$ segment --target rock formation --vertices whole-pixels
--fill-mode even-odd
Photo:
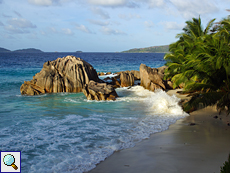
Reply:
[[[119,88],[121,85],[119,81],[118,81],[116,77],[112,77],[112,83],[110,84],[112,84],[114,88]]]
[[[140,67],[140,72],[141,86],[143,86],[143,87],[152,91],[154,91],[156,89],[161,89],[165,90],[166,88],[166,87],[163,80],[163,75],[160,74],[162,73],[158,73],[158,69],[154,68],[151,68],[143,64],[141,64]]]
[[[91,80],[87,85],[86,83],[83,89],[83,92],[89,101],[90,100],[98,100],[96,101],[105,100],[116,100],[116,99],[118,96],[115,90],[112,85],[109,85],[105,83],[99,83]]]
[[[126,87],[135,85],[134,84],[134,75],[132,73],[128,72],[121,72],[120,75],[121,87]]]
[[[132,73],[134,76],[135,80],[140,80],[140,72],[136,70],[131,70],[130,73]]]
[[[79,58],[72,56],[66,56],[66,57],[55,59],[57,60],[45,62],[41,71],[35,75],[31,81],[25,81],[20,88],[21,94],[31,95],[35,95],[47,93],[68,92],[82,92],[82,88],[83,88],[85,84],[88,84],[90,80],[99,81],[96,70],[88,63],[85,61]]]

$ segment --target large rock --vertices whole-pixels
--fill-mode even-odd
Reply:
[[[169,67],[166,66],[162,66],[157,68],[158,69],[158,73],[164,74],[166,69]]]
[[[158,68],[157,67],[158,74],[161,76],[162,80],[165,74],[165,72],[164,72],[167,67],[168,66],[162,66]]]
[[[134,84],[134,75],[132,73],[128,72],[121,72],[120,75],[121,87],[126,87],[135,85]]]
[[[145,65],[146,64],[141,64],[140,67],[140,72],[141,86],[143,86],[143,87],[152,91],[156,90],[157,89],[161,89],[165,90],[166,88],[163,80],[163,76],[162,75],[158,73],[158,69],[154,68],[151,68]]]
[[[140,80],[140,72],[136,70],[131,70],[130,73],[132,73],[134,76],[135,80]]]
[[[85,61],[79,58],[72,56],[66,56],[66,57],[55,59],[57,60],[45,62],[41,71],[35,75],[31,81],[25,81],[20,88],[21,94],[34,95],[42,94],[46,93],[69,92],[82,92],[82,88],[83,88],[85,84],[88,84],[90,80],[99,81],[96,70],[88,63]]]
[[[114,88],[119,88],[121,85],[119,81],[118,81],[116,77],[112,77],[112,83],[110,84],[112,84]]]
[[[87,85],[86,83],[83,89],[83,92],[89,101],[90,100],[99,100],[97,101],[104,100],[116,100],[116,99],[118,96],[115,90],[112,85],[109,85],[105,83],[99,83],[91,80]]]
[[[140,80],[140,72],[136,70],[132,70],[130,71],[129,70],[125,71],[117,72],[116,75],[117,73],[119,78],[120,78],[120,74],[123,73],[129,73],[133,75],[134,75],[134,80]]]

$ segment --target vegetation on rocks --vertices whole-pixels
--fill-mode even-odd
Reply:
[[[230,44],[230,15],[228,17],[219,22],[215,23],[215,18],[208,23],[206,28],[202,27],[200,16],[198,19],[194,18],[190,21],[186,21],[186,27],[182,29],[184,32],[177,35],[178,41],[170,45],[169,48],[170,53],[166,54],[164,58],[168,67],[165,72],[165,79],[172,79],[174,89],[183,83],[184,91],[192,96],[191,100],[184,105],[185,112],[198,107],[201,102],[205,106],[214,105],[216,104],[219,111],[227,108],[228,115],[230,112]]]
[[[228,160],[229,161],[225,161],[225,164],[224,162],[223,167],[221,167],[220,173],[230,173],[230,155],[229,153]]]

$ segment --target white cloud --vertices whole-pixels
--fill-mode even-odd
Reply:
[[[130,8],[134,8],[139,6],[136,2],[136,0],[87,0],[88,3],[92,5],[95,5],[107,7],[123,7],[125,6]]]
[[[48,28],[49,32],[53,33],[57,33],[59,32],[55,29],[57,28],[51,27]]]
[[[38,39],[37,34],[35,33],[30,33],[27,37],[30,39]]]
[[[13,16],[5,15],[7,14],[3,14],[1,15],[5,18],[11,18]]]
[[[16,34],[22,34],[29,33],[29,31],[21,29],[11,25],[8,25],[4,27],[5,30],[11,33]]]
[[[63,33],[66,35],[74,35],[74,34],[71,29],[67,28],[63,28],[62,30],[62,34]]]
[[[34,5],[41,6],[51,6],[64,3],[66,2],[73,1],[71,0],[28,0],[29,3]]]
[[[40,34],[46,36],[48,36],[52,34],[55,34],[64,35],[62,34],[67,35],[74,35],[74,33],[71,29],[67,28],[61,28],[63,29],[56,28],[52,26],[51,27],[47,27],[45,30],[39,31]]]
[[[162,7],[166,6],[166,4],[165,0],[147,0],[147,2],[150,8],[161,7]]]
[[[184,23],[180,24],[177,23],[177,22],[163,21],[165,22],[160,22],[161,26],[162,24],[166,30],[182,30],[185,26],[185,24]]]
[[[170,0],[173,5],[177,8],[178,12],[182,14],[183,17],[187,19],[192,19],[190,18],[196,17],[196,19],[199,15],[206,14],[211,14],[218,11],[216,4],[214,4],[214,1],[206,0],[189,0],[189,2],[184,0]]]
[[[106,26],[110,24],[110,22],[106,21],[95,20],[89,19],[91,20],[87,20],[92,24],[102,26]]]
[[[120,13],[119,18],[129,21],[127,20],[135,19],[139,19],[142,17],[140,15],[136,14],[121,14]]]
[[[16,38],[11,35],[13,34],[3,34],[5,35],[1,35],[6,39],[14,39]]]
[[[114,6],[112,7],[117,6],[122,6],[126,4],[127,2],[127,0],[88,0],[89,3],[94,5],[107,6]]]
[[[22,17],[22,15],[16,11],[13,12],[19,17]]]
[[[94,33],[84,25],[82,25],[76,24],[76,28],[75,26],[76,29],[86,33],[92,33],[90,34]]]
[[[44,6],[48,6],[52,5],[57,1],[51,0],[28,0],[28,2],[34,5]]]
[[[109,14],[105,11],[99,8],[95,7],[90,9],[92,10],[91,11],[95,14],[99,16],[104,19],[109,19],[110,18]]]
[[[41,36],[42,35],[46,35],[46,32],[44,31],[40,31]]]
[[[146,5],[150,8],[163,7],[167,5],[167,2],[170,0],[133,0],[135,1],[142,4],[148,4]]]
[[[104,26],[103,28],[102,26],[101,32],[107,35],[128,35],[126,33],[122,31],[109,28]]]
[[[151,28],[155,26],[155,24],[151,21],[145,21],[144,24],[147,28]]]
[[[24,28],[36,28],[36,25],[33,24],[29,21],[25,19],[21,18],[13,18],[7,21],[10,25],[11,25],[15,27]]]
[[[30,33],[30,31],[25,29],[36,28],[36,25],[33,24],[29,21],[25,19],[21,18],[13,18],[8,20],[7,21],[7,22],[9,25],[4,26],[4,29],[9,32],[15,34],[19,34]]]

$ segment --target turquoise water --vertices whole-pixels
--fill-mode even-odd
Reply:
[[[24,80],[31,80],[34,74],[40,71],[44,62],[68,55],[72,55],[74,53],[44,53],[40,54],[4,53],[0,55],[0,103],[1,107],[0,112],[0,151],[21,151],[22,155],[22,172],[68,172],[72,173],[89,171],[115,151],[131,147],[142,140],[148,138],[150,134],[166,130],[170,124],[175,123],[177,119],[187,116],[177,104],[179,99],[174,96],[170,97],[164,92],[160,90],[154,93],[146,90],[139,86],[132,87],[131,89],[125,88],[118,88],[116,91],[120,97],[115,101],[87,101],[83,93],[68,93],[48,94],[37,96],[21,96],[20,91],[20,87]],[[125,70],[138,70],[141,62],[151,67],[158,67],[164,65],[163,54],[132,54],[110,53],[82,53],[80,54],[74,54],[92,64],[97,71],[104,72],[115,72]]]

